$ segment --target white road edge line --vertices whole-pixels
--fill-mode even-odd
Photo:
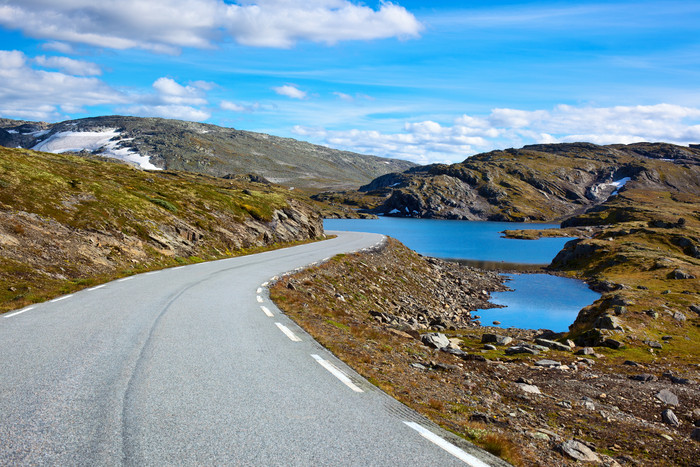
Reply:
[[[9,318],[15,316],[31,310],[36,308],[34,306],[30,306],[30,307],[14,312],[7,314],[4,315],[4,318]]]
[[[416,431],[425,438],[472,467],[491,467],[490,465],[452,444],[420,425],[414,422],[404,421],[403,423]]]
[[[288,338],[294,342],[301,342],[301,339],[285,326],[282,324],[278,322],[274,323]]]
[[[256,298],[259,303],[263,303],[263,299],[262,297],[258,295]]]
[[[127,277],[117,280],[117,282],[123,282],[131,280],[135,277],[134,276],[131,276]]]
[[[145,275],[152,275],[160,273],[162,271],[153,271],[145,273]]]
[[[180,267],[176,267],[172,268],[172,270],[176,270],[184,268],[186,266],[178,266]]]
[[[261,310],[269,317],[274,317],[273,313],[266,307],[264,306],[260,306]]]
[[[310,355],[322,366],[334,376],[351,389],[356,392],[365,392],[353,383],[343,372],[330,362],[321,358],[319,355],[314,354]]]
[[[104,284],[100,285],[93,287],[89,289],[86,290],[88,291],[92,291],[100,289],[106,287],[107,284]]]
[[[73,294],[69,295],[67,295],[65,296],[59,297],[50,301],[50,303],[54,303],[59,301],[67,299],[73,296]]]

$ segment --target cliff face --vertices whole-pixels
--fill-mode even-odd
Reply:
[[[477,155],[455,165],[433,165],[409,169],[402,173],[385,175],[360,188],[363,193],[385,196],[385,201],[371,212],[385,215],[424,218],[505,221],[554,221],[580,214],[608,200],[614,194],[629,189],[648,189],[695,193],[700,192],[700,149],[660,143],[601,146],[585,143],[538,145]]]

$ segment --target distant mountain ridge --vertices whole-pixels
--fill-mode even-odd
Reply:
[[[623,190],[646,189],[693,194],[700,194],[700,147],[685,147],[663,143],[644,143],[602,146],[588,143],[567,143],[532,145],[517,149],[500,150],[473,156],[460,163],[450,165],[438,164],[411,168],[405,172],[383,175],[358,190],[382,201],[371,212],[378,214],[406,217],[501,221],[554,221],[577,215],[605,202],[613,195]]]
[[[116,116],[104,116],[50,123],[0,119],[0,145],[13,148],[18,147],[48,152],[85,152],[119,159],[147,169],[181,170],[218,176],[230,174],[256,174],[281,185],[319,190],[354,189],[383,174],[405,170],[416,165],[410,162],[337,150],[296,140],[201,123],[165,119]]]

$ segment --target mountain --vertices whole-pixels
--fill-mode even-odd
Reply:
[[[406,217],[505,221],[556,221],[580,214],[606,201],[612,196],[625,190],[641,188],[675,192],[700,193],[700,148],[678,146],[662,143],[644,143],[602,146],[586,143],[527,145],[521,149],[500,150],[474,156],[460,163],[449,165],[438,164],[412,168],[401,173],[383,175],[359,189],[369,200],[375,199],[372,213]],[[353,205],[363,205],[355,198]]]
[[[15,148],[24,148],[54,153],[71,152],[94,154],[119,159],[146,169],[182,170],[221,177],[230,174],[255,174],[275,183],[291,187],[306,188],[312,191],[354,189],[383,174],[405,170],[415,165],[409,162],[342,151],[291,139],[221,127],[215,125],[157,118],[147,118],[116,116],[106,116],[66,121],[54,124],[0,119],[0,145]]]
[[[232,256],[246,249],[268,246],[277,243],[312,239],[324,235],[321,219],[302,194],[283,187],[252,181],[243,177],[227,179],[183,172],[138,170],[129,166],[103,161],[94,156],[81,157],[0,147],[0,311],[12,309],[132,273],[169,266]]]

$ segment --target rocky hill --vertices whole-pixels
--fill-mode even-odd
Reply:
[[[477,155],[453,165],[439,164],[412,168],[404,172],[384,175],[360,188],[366,199],[374,200],[373,213],[406,217],[504,221],[548,221],[559,220],[579,214],[606,201],[613,195],[626,190],[647,189],[685,193],[700,193],[700,149],[661,143],[648,143],[602,146],[586,143],[534,145]],[[364,205],[354,198],[353,205]]]
[[[364,155],[329,148],[291,139],[221,127],[207,124],[164,119],[115,116],[106,116],[53,123],[34,122],[0,119],[0,145],[13,148],[25,148],[54,153],[72,152],[93,154],[116,158],[149,169],[181,170],[218,176],[253,173],[276,183],[292,187],[329,190],[354,189],[383,174],[405,170],[415,165],[410,162]]]
[[[145,171],[95,158],[34,152],[29,150],[0,148],[0,312],[132,273],[175,265],[231,256],[252,248],[267,247],[276,243],[308,240],[324,235],[321,219],[302,197],[286,188],[239,178],[227,179],[175,171]]]

